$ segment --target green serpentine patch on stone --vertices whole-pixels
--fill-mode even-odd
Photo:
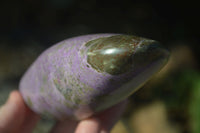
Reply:
[[[27,97],[27,102],[28,106],[32,107],[33,106],[33,102],[31,101],[30,97]]]
[[[66,88],[68,87],[64,86],[62,85],[64,84],[61,84],[62,81],[59,82],[57,79],[54,79],[53,81],[55,85],[55,86],[58,90],[65,98],[68,102],[65,103],[66,106],[74,108],[75,107],[81,105],[87,104],[88,102],[88,100],[84,98],[81,97],[85,95],[85,94],[89,93],[94,90],[92,88],[88,86],[83,83],[80,83],[79,79],[74,78],[71,74],[68,79],[68,83],[72,86],[74,86],[72,87],[77,89]],[[66,80],[64,80],[66,78],[63,78],[64,83],[65,81],[65,86],[66,84]]]
[[[116,75],[124,73],[131,69],[132,65],[132,56],[137,45],[141,42],[143,38],[138,37],[134,36],[124,35],[115,35],[117,36],[105,37],[104,37],[90,41],[84,46],[89,47],[88,51],[87,52],[88,57],[87,60],[90,65],[96,70],[99,72],[104,72],[108,73],[112,75]]]

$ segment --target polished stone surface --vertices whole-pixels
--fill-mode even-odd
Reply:
[[[95,34],[91,35],[88,35],[67,39],[51,47],[42,53],[23,76],[20,83],[20,91],[25,101],[31,109],[40,114],[57,119],[62,120],[67,118],[78,119],[84,119],[96,113],[104,110],[116,104],[125,99],[133,93],[140,87],[165,65],[169,55],[168,51],[160,46],[156,41],[144,38],[134,36],[114,34]]]

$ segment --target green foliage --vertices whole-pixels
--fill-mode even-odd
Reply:
[[[172,74],[162,82],[159,84],[155,86],[154,93],[154,97],[157,97],[162,100],[165,101],[168,107],[168,108],[172,108],[180,110],[180,109],[185,110],[187,107],[190,101],[190,96],[192,92],[194,84],[200,77],[197,72],[196,72],[192,70],[181,70],[183,71],[176,72]]]
[[[172,74],[167,78],[159,84],[156,85],[153,93],[155,98],[156,97],[160,99],[166,103],[168,110],[172,113],[176,113],[174,114],[169,114],[173,117],[175,117],[182,120],[178,122],[185,123],[181,126],[188,126],[191,133],[200,133],[200,74],[198,71],[192,70],[182,70],[176,72]]]
[[[192,91],[190,103],[189,109],[190,117],[190,122],[192,130],[192,133],[200,133],[200,77],[198,74],[195,79],[194,77],[192,89]]]

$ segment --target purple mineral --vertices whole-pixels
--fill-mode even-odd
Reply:
[[[88,35],[76,37],[62,41],[43,52],[31,66],[22,78],[19,87],[22,95],[27,105],[34,111],[39,114],[55,118],[55,119],[62,120],[68,118],[79,119],[84,119],[96,113],[104,110],[116,104],[125,99],[129,96],[145,83],[148,79],[162,68],[166,63],[170,53],[165,49],[156,41],[144,38],[129,35],[117,34],[95,34],[93,35]]]

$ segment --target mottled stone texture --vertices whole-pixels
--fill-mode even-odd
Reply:
[[[125,35],[107,34],[95,34],[93,35],[86,35],[65,40],[53,46],[42,53],[23,76],[20,83],[20,91],[26,103],[31,109],[40,114],[61,120],[67,118],[83,119],[88,117],[95,113],[103,110],[125,99],[135,91],[149,79],[154,74],[162,68],[167,61],[169,53],[164,49],[155,41],[139,37]]]

